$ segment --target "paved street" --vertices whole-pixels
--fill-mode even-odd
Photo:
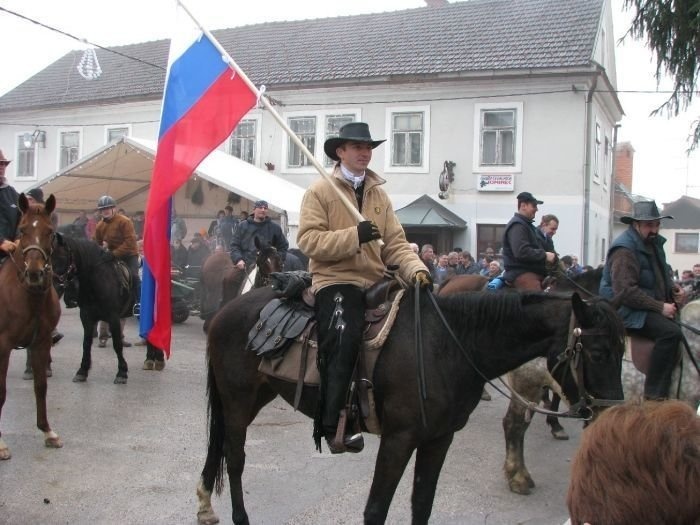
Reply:
[[[81,329],[76,310],[64,310],[59,329],[67,335],[53,351],[53,377],[49,379],[49,420],[64,442],[62,450],[45,449],[41,433],[36,429],[32,382],[22,380],[25,351],[13,351],[8,378],[8,392],[0,426],[13,457],[0,463],[0,524],[196,524],[195,488],[203,464],[206,443],[205,362],[205,339],[197,317],[173,328],[173,355],[163,372],[141,371],[145,350],[139,347],[124,349],[131,369],[127,386],[113,384],[117,364],[112,349],[93,348],[93,368],[86,384],[70,382],[80,362]],[[252,524],[297,524],[360,523],[370,483],[379,439],[368,436],[364,453],[336,456],[316,453],[311,438],[312,423],[279,400],[267,407],[250,428],[246,450],[245,497]],[[440,479],[431,524],[517,524],[558,525],[566,520],[565,498],[570,459],[575,450],[580,429],[576,423],[564,423],[574,438],[568,442],[553,441],[545,427],[542,415],[536,418],[527,439],[525,459],[538,486],[529,498],[509,492],[502,473],[504,445],[501,424],[507,401],[496,395],[493,402],[481,402],[466,428],[456,435]],[[389,524],[410,523],[411,464],[390,507]],[[224,523],[230,523],[230,502],[227,485],[223,496],[214,498],[214,507]],[[131,320],[126,329],[128,340],[136,341],[136,324]]]

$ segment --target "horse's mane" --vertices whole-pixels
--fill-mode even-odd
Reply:
[[[93,241],[85,239],[78,239],[66,236],[63,236],[63,241],[68,247],[72,253],[79,271],[83,272],[103,262],[104,262],[104,251]]]

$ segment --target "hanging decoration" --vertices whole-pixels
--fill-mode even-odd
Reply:
[[[102,70],[99,64],[96,53],[94,48],[87,48],[83,53],[82,57],[77,67],[77,69],[80,75],[87,80],[94,80],[100,77],[102,73]]]

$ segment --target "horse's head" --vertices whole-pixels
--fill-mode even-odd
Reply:
[[[30,204],[23,192],[19,198],[19,207],[22,213],[18,229],[19,233],[16,254],[14,258],[19,270],[21,279],[28,288],[36,290],[46,290],[51,284],[51,276],[52,272],[51,257],[55,232],[51,220],[51,214],[55,208],[56,201],[52,194],[47,200],[45,204]]]
[[[75,278],[77,270],[72,249],[65,235],[58,231],[54,237],[53,250],[51,256],[51,262],[53,270],[53,285],[60,299],[63,295],[65,304],[69,308],[77,307],[78,286],[78,282]]]
[[[570,324],[568,341],[564,355],[571,358],[564,366],[569,366],[568,370],[555,371],[555,376],[562,386],[568,398],[590,408],[593,416],[603,409],[624,399],[621,378],[622,357],[624,352],[624,328],[621,320],[614,309],[607,301],[598,298],[585,303],[576,292],[572,296],[572,320]],[[561,380],[562,374],[570,374],[567,379]]]
[[[274,272],[281,272],[283,267],[283,262],[279,253],[275,247],[265,242],[261,242],[257,235],[254,239],[255,245],[257,249],[256,264],[260,273],[265,277],[269,277],[270,274]]]

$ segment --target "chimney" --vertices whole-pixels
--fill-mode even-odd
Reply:
[[[445,6],[449,4],[448,0],[425,0],[427,6],[432,8]]]
[[[617,145],[615,152],[615,182],[621,184],[630,192],[632,191],[633,175],[633,169],[634,149],[630,142],[622,142]]]

